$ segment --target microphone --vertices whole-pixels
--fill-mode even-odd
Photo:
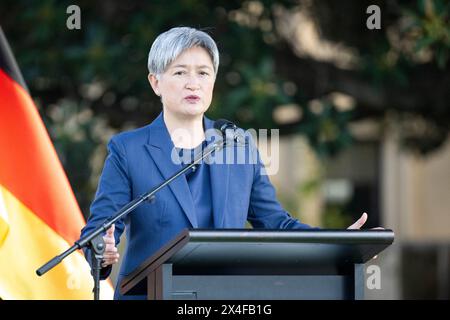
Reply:
[[[235,142],[240,143],[243,139],[242,135],[237,131],[238,127],[232,122],[228,120],[224,119],[218,119],[214,124],[215,129],[220,131],[222,135],[222,137],[226,140],[231,140]]]
[[[218,119],[214,124],[214,128],[222,132],[223,133],[228,129],[236,130],[237,128],[237,126],[232,122],[228,120],[224,119]]]

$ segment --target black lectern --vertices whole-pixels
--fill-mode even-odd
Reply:
[[[149,299],[220,299],[245,300],[308,299],[363,299],[365,285],[364,264],[394,242],[393,230],[297,230],[225,229],[218,230],[186,229],[144,262],[133,272],[122,281],[120,288],[122,294],[146,294]]]

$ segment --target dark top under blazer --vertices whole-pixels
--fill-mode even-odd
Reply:
[[[91,214],[86,225],[82,230],[81,236],[86,235],[130,201],[147,192],[182,168],[171,160],[171,153],[174,146],[161,114],[148,126],[114,135],[108,144],[108,152],[95,197],[90,209]],[[279,229],[305,229],[311,227],[294,219],[285,211],[277,200],[275,190],[267,175],[261,174],[264,168],[256,148],[251,143],[234,148],[250,148],[249,152],[256,152],[257,164],[211,164],[210,173],[214,228],[245,228],[247,219],[254,228]],[[118,244],[122,232],[126,230],[127,244],[118,278],[119,282],[184,228],[197,228],[197,224],[193,201],[185,176],[176,178],[169,186],[157,192],[155,203],[145,203],[115,225],[115,238]],[[145,299],[145,296],[121,296],[116,283],[115,299]],[[212,129],[215,122],[204,116],[203,121],[205,129]],[[102,279],[109,277],[110,267],[102,269]]]

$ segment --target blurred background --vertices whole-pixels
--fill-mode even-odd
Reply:
[[[252,1],[207,1],[187,0],[165,1],[52,1],[2,0],[0,4],[0,22],[66,171],[84,215],[88,216],[106,154],[106,144],[113,134],[149,124],[161,111],[160,103],[147,82],[147,54],[157,34],[176,26],[192,26],[208,32],[217,42],[221,60],[213,101],[207,115],[213,119],[226,118],[245,128],[281,129],[279,162],[266,162],[279,167],[278,172],[270,177],[277,189],[280,201],[291,214],[307,223],[328,228],[345,228],[365,211],[370,215],[367,227],[383,226],[395,230],[396,242],[371,263],[381,267],[381,289],[365,290],[368,299],[449,299],[450,293],[450,81],[450,4],[449,0],[387,1],[334,0]],[[78,5],[81,13],[81,29],[69,30],[66,25],[69,5]],[[366,24],[373,12],[367,13],[367,8],[374,4],[380,8],[380,29],[369,29]]]

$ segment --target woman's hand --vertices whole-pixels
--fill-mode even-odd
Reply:
[[[114,235],[115,225],[113,224],[107,231],[106,235],[103,238],[105,242],[105,251],[103,255],[102,266],[102,267],[106,267],[110,265],[112,265],[118,262],[119,256],[118,250],[115,246],[115,239]]]
[[[348,229],[361,229],[361,228],[366,222],[368,218],[368,216],[366,212],[364,212],[360,218],[354,223],[347,228]]]
[[[354,223],[347,228],[348,229],[357,229],[355,230],[361,229],[361,228],[366,222],[368,218],[368,216],[366,212],[364,212],[360,218]],[[372,228],[369,230],[386,230],[382,227],[374,227],[376,228]]]

